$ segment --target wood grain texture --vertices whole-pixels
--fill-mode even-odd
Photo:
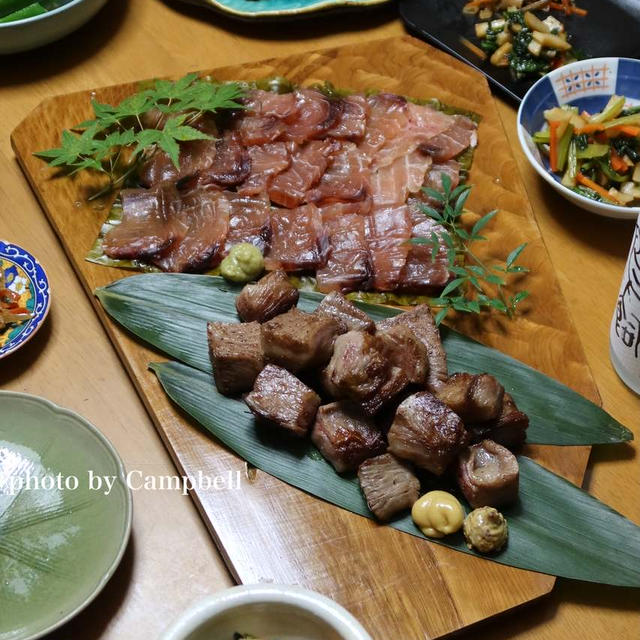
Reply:
[[[159,358],[109,321],[94,300],[99,313],[178,467],[185,473],[225,473],[230,469],[243,471],[241,491],[192,494],[234,576],[241,582],[271,581],[302,584],[332,596],[359,617],[376,638],[441,636],[546,594],[555,581],[547,576],[503,567],[406,536],[330,506],[261,473],[249,480],[242,462],[201,432],[169,403],[146,365]],[[497,206],[502,210],[495,225],[487,229],[489,253],[503,258],[506,251],[524,240],[530,243],[521,260],[533,268],[526,284],[533,294],[521,317],[513,322],[495,318],[481,324],[470,318],[456,324],[461,330],[530,364],[598,402],[598,395],[529,205],[486,81],[461,63],[407,36],[216,70],[212,74],[219,79],[253,79],[281,74],[300,84],[328,80],[340,87],[384,89],[420,98],[438,97],[442,101],[481,113],[480,142],[470,180],[476,187],[468,205],[480,215]],[[114,103],[137,89],[135,83],[47,99],[15,130],[11,140],[18,158],[88,293],[128,272],[97,266],[83,260],[105,216],[108,203],[88,204],[81,198],[90,184],[88,178],[51,178],[51,171],[31,155],[33,151],[57,145],[60,130],[90,116],[90,97]],[[588,448],[536,447],[533,453],[541,463],[579,484],[588,458]]]

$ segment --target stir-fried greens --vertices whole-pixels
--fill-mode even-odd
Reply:
[[[586,15],[586,11],[577,7],[567,0],[557,4],[546,0],[526,3],[521,0],[472,0],[463,7],[463,13],[477,15],[480,21],[475,24],[475,34],[479,41],[480,49],[463,38],[463,43],[485,60],[488,56],[492,65],[499,67],[509,67],[513,75],[517,79],[545,74],[551,70],[578,58],[563,23],[551,14],[542,20],[535,14],[534,10],[560,9],[566,15]]]
[[[626,97],[614,95],[601,112],[590,114],[568,104],[544,112],[547,127],[533,135],[533,140],[548,158],[551,172],[562,175],[562,184],[582,195],[592,199],[624,206],[637,206],[640,202],[640,106],[628,107]]]

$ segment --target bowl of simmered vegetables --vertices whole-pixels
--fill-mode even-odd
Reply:
[[[559,68],[541,78],[525,95],[518,113],[518,134],[523,151],[534,168],[556,191],[581,208],[603,216],[634,220],[640,212],[640,60],[624,58],[596,58],[575,62]]]
[[[7,54],[25,51],[47,44],[63,37],[80,27],[92,17],[105,4],[107,0],[0,0],[0,54]]]

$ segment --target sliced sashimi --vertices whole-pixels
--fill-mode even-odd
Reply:
[[[250,243],[260,249],[263,255],[267,247],[271,236],[270,215],[271,208],[268,199],[262,198],[245,196],[237,193],[223,192],[220,197],[220,206],[227,208],[229,225],[224,252],[226,254],[233,245],[240,243]]]
[[[359,144],[359,149],[372,161],[377,152],[387,140],[391,140],[401,135],[403,131],[409,124],[409,114],[406,99],[394,94],[382,93],[366,98],[370,109],[364,138]]]
[[[427,172],[433,163],[431,157],[417,149],[407,155],[397,158],[394,162],[372,172],[370,181],[374,207],[383,207],[404,204],[409,194],[417,193],[423,185]]]
[[[112,259],[148,259],[169,248],[177,238],[179,230],[174,223],[173,211],[174,203],[179,197],[174,187],[165,184],[153,189],[125,189],[121,191],[122,211],[122,218],[119,224],[111,229],[103,238],[103,252]]]
[[[223,188],[237,185],[241,183],[249,176],[251,168],[251,160],[247,151],[240,140],[240,136],[236,132],[227,133],[216,142],[215,153],[208,167],[202,170],[199,181],[203,185],[213,184]]]
[[[432,240],[434,232],[438,241],[438,248],[434,261],[432,249],[433,244],[411,244],[409,250],[406,262],[400,277],[399,288],[409,293],[429,294],[439,292],[450,280],[449,264],[446,245],[442,239],[444,228],[419,210],[417,203],[410,203],[411,217],[413,225],[411,237]]]
[[[302,89],[294,92],[296,103],[296,111],[286,119],[286,125],[285,138],[300,144],[307,140],[311,140],[319,137],[326,133],[335,123],[341,111],[341,102],[337,100],[331,100],[317,90],[311,89]]]
[[[366,217],[356,214],[352,214],[324,219],[330,247],[326,265],[316,273],[318,290],[323,292],[340,291],[344,293],[367,287],[371,276],[371,269],[366,234]]]
[[[282,119],[290,117],[297,109],[297,101],[294,93],[279,93],[257,89],[249,90],[248,96],[243,101],[245,108],[245,114],[257,116],[273,116]]]
[[[401,274],[406,262],[410,247],[409,242],[412,231],[412,226],[408,205],[399,205],[401,206],[376,208],[369,217],[368,240],[369,250],[373,274],[373,287],[380,291],[390,291],[396,289],[401,279]]]
[[[268,186],[272,177],[288,168],[290,164],[290,156],[285,142],[279,142],[260,145],[252,146],[247,149],[248,154],[251,161],[251,170],[250,174],[244,182],[237,187],[237,192],[241,194],[250,196],[263,194],[267,192]]]
[[[282,269],[286,271],[301,271],[321,268],[326,261],[328,247],[326,234],[320,212],[314,204],[307,204],[294,209],[278,208],[271,208],[271,240],[270,247],[265,257],[265,266],[267,270]]]
[[[455,189],[458,185],[460,181],[460,174],[461,168],[458,161],[453,159],[443,163],[434,163],[428,172],[425,179],[424,187],[443,192],[442,179],[443,174],[447,176],[451,182],[451,189]],[[438,207],[442,204],[435,199],[431,197],[422,190],[418,195],[424,201],[432,206]]]
[[[224,247],[229,225],[228,209],[221,200],[219,191],[207,189],[197,189],[181,197],[179,209],[175,214],[181,230],[179,236],[169,248],[153,260],[153,263],[164,271],[175,272],[192,272],[205,270],[215,265],[221,254]]]
[[[364,200],[370,192],[368,163],[365,157],[353,143],[344,143],[341,148],[333,157],[330,168],[324,173],[317,186],[309,191],[306,195],[306,201],[315,203],[319,205],[335,202],[356,202]]]
[[[340,145],[337,141],[324,140],[307,142],[292,154],[289,168],[275,176],[268,188],[268,193],[271,200],[280,205],[291,208],[295,207],[303,202],[307,191],[319,181],[326,169],[333,154],[339,149]]]
[[[341,100],[341,107],[340,112],[334,125],[327,131],[327,135],[340,139],[357,140],[362,139],[366,131],[367,117],[370,111],[370,107],[365,97],[361,95],[352,95]]]
[[[291,93],[280,94],[261,90],[252,90],[244,102],[245,109],[238,114],[234,127],[245,145],[254,145],[272,142],[282,137],[286,129],[285,118],[292,117],[297,108],[295,95]]]
[[[452,124],[443,132],[431,138],[424,146],[424,150],[428,152],[433,158],[435,162],[445,162],[458,155],[466,149],[470,147],[475,147],[477,143],[477,125],[469,117],[458,115],[454,115]]]

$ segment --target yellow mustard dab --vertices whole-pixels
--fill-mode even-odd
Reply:
[[[418,499],[413,505],[411,513],[414,522],[427,537],[440,538],[457,531],[461,528],[464,520],[465,514],[462,506],[455,496],[445,491],[435,490],[427,493]]]

